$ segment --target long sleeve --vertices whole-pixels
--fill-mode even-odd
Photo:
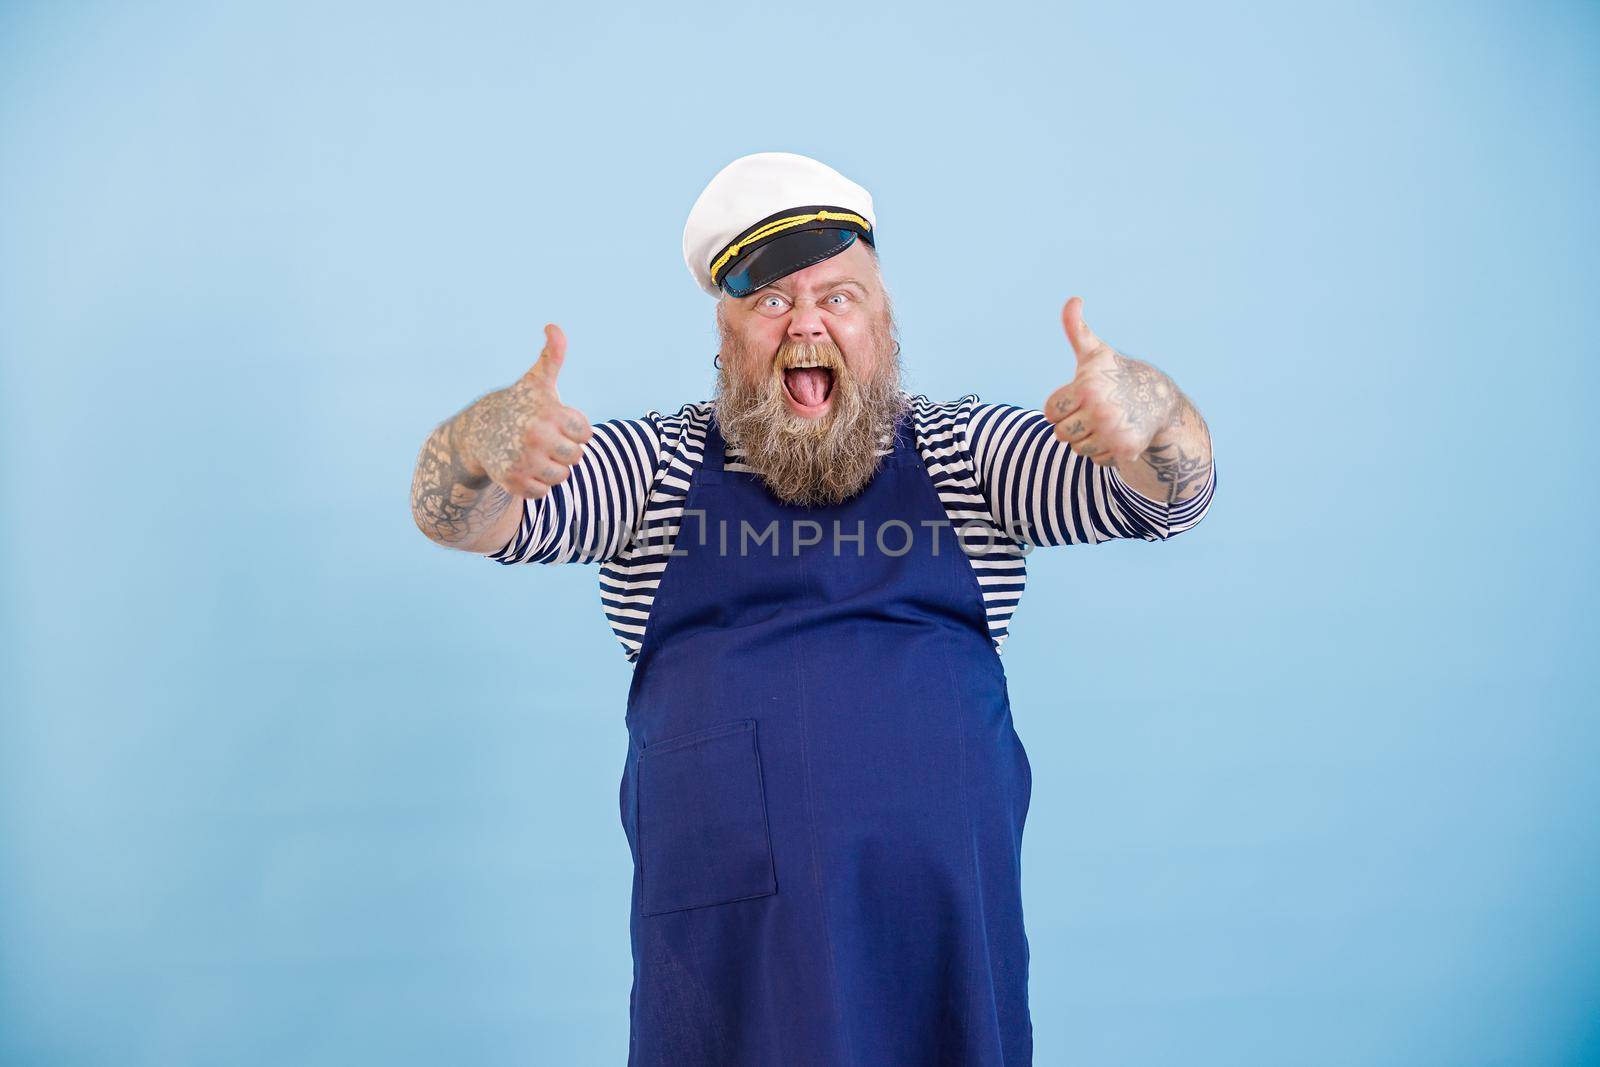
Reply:
[[[1073,453],[1067,444],[1054,438],[1053,427],[1041,411],[1005,404],[981,404],[970,393],[960,405],[971,414],[964,420],[965,440],[981,490],[997,527],[1021,543],[1042,547],[1098,542],[1118,538],[1165,539],[1196,526],[1209,508],[1215,481],[1214,463],[1201,490],[1189,499],[1169,505],[1147,497],[1125,484],[1114,468],[1100,466]]]

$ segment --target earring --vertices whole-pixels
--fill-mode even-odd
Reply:
[[[900,354],[901,348],[899,341],[893,341],[894,347],[893,357],[898,358]]]
[[[714,357],[713,364],[714,368],[721,369],[720,356],[720,350]]]

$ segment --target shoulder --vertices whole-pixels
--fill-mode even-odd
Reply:
[[[697,454],[700,450],[711,409],[709,402],[683,404],[673,413],[668,415],[653,409],[638,417],[616,418],[593,424],[594,443],[599,446],[597,461],[619,470],[632,470],[642,477],[650,477],[653,470],[657,474],[691,449]]]
[[[976,394],[968,393],[956,399],[947,401],[936,401],[921,393],[915,394],[905,393],[905,398],[918,419],[927,419],[952,416],[963,410],[968,410],[980,400]]]
[[[645,417],[662,433],[676,438],[692,430],[698,429],[702,434],[714,408],[714,402],[707,400],[682,404],[675,413],[667,415],[655,410],[649,411]]]
[[[968,431],[974,409],[980,398],[970,393],[953,400],[935,401],[923,394],[907,395],[917,447],[925,462],[970,466]]]
[[[649,411],[645,417],[658,437],[660,450],[660,467],[665,468],[676,462],[690,466],[697,464],[702,458],[707,427],[714,411],[714,402],[707,400],[683,404],[671,415],[654,410]]]
[[[980,405],[979,396],[969,393],[949,401],[935,401],[923,394],[905,394],[919,435],[933,435],[953,433],[964,434],[966,425]]]
[[[933,434],[959,431],[970,418],[979,400],[976,394],[969,393],[950,401],[935,401],[923,394],[906,394],[906,398],[919,434]]]

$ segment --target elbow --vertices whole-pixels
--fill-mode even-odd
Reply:
[[[416,510],[412,510],[413,521],[419,532],[431,542],[445,548],[461,548],[462,546],[449,540],[436,521]]]
[[[414,507],[411,512],[414,524],[420,533],[433,543],[446,547],[451,547],[441,536],[435,523]]]

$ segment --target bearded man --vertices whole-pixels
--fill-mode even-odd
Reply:
[[[619,812],[634,860],[629,1064],[1026,1065],[1033,1057],[1019,863],[1032,771],[1013,724],[999,654],[1024,586],[1026,553],[1034,546],[1166,539],[1195,525],[1208,508],[1215,481],[1208,430],[1198,411],[1165,373],[1110,348],[1085,326],[1077,296],[1062,311],[1077,370],[1038,410],[963,398],[940,404],[902,391],[895,321],[878,263],[872,197],[824,163],[789,153],[760,153],[735,160],[714,177],[691,209],[684,235],[685,262],[701,288],[718,299],[719,375],[713,400],[593,425],[556,392],[567,339],[553,323],[538,361],[516,384],[487,395],[438,427],[424,445],[413,482],[413,516],[431,540],[504,563],[597,562],[606,618],[633,667]]]

